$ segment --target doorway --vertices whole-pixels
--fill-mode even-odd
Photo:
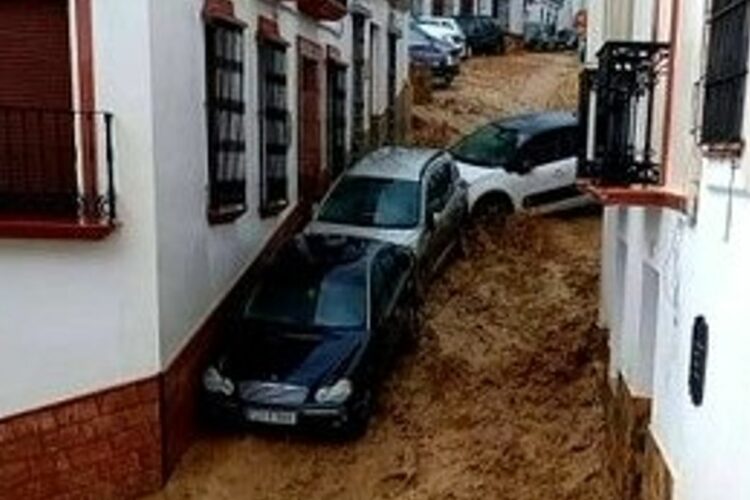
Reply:
[[[310,205],[320,197],[323,186],[320,178],[321,166],[321,103],[320,64],[318,60],[300,55],[300,65],[299,106],[298,112],[299,142],[299,203]]]

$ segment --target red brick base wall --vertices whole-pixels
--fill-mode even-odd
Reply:
[[[645,461],[642,500],[672,500],[673,496],[673,477],[669,467],[665,460],[661,450],[650,431],[646,438]]]
[[[607,382],[606,387],[609,394],[604,398],[608,427],[607,431],[608,466],[618,494],[618,499],[627,500],[638,500],[642,499],[643,480],[645,465],[646,439],[651,410],[651,399],[636,397],[632,395],[622,376],[618,376],[616,387],[613,392]]]
[[[222,318],[268,257],[299,229],[309,214],[305,208],[299,208],[289,216],[247,274],[220,307],[214,312],[165,373],[151,379],[122,386],[9,418],[0,420],[0,500],[68,499],[87,498],[95,500],[133,498],[160,488],[181,456],[195,438],[199,427],[198,400],[202,370],[211,357],[220,335]]]
[[[0,421],[0,499],[90,498],[94,499],[129,498],[158,489],[162,483],[162,459],[159,405],[159,385],[156,378],[105,391]]]
[[[300,229],[309,216],[309,207],[298,205],[294,212],[290,214],[265,248],[262,255],[258,258],[232,292],[203,325],[163,375],[163,407],[164,464],[165,476],[169,475],[179,459],[193,441],[199,429],[198,400],[201,388],[201,373],[213,356],[219,340],[224,318],[228,309],[231,309],[241,291],[246,289],[267,259],[277,251],[281,245]]]

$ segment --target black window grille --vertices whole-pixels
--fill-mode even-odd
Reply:
[[[259,87],[261,108],[260,120],[261,156],[261,215],[274,215],[283,210],[288,204],[287,154],[291,139],[290,120],[287,101],[286,45],[270,40],[259,40],[259,67],[260,83]]]
[[[388,99],[387,118],[387,135],[388,141],[392,144],[396,142],[397,136],[396,110],[397,104],[397,85],[398,49],[398,36],[389,32],[388,39],[388,60],[387,83],[387,95]]]
[[[352,14],[353,35],[352,70],[353,83],[352,98],[352,128],[353,152],[355,157],[358,158],[365,153],[365,103],[364,82],[365,60],[365,26],[366,20],[365,16],[358,14]]]
[[[212,21],[206,25],[207,110],[208,140],[209,207],[209,219],[215,222],[231,220],[246,210],[245,121],[244,80],[244,36],[242,27],[226,23]]]
[[[333,179],[341,174],[346,168],[346,87],[346,66],[333,61],[328,62],[328,150],[329,166]]]
[[[581,99],[579,112],[584,125],[580,132],[581,142],[578,175],[602,185],[658,184],[662,181],[661,157],[652,146],[652,135],[655,89],[662,79],[669,56],[669,46],[661,43],[639,42],[607,42],[598,53],[598,68],[593,72],[586,72],[581,78]],[[592,135],[594,141],[587,146],[582,142]],[[590,90],[596,97],[595,101],[590,101]],[[591,117],[589,110],[596,102]]]
[[[711,145],[740,143],[741,139],[747,70],[749,28],[750,24],[750,0],[714,0],[709,18],[709,48],[705,82],[705,94],[702,129],[702,140],[704,144]]]

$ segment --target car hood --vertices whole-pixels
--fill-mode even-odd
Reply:
[[[416,252],[418,248],[421,232],[421,228],[403,229],[388,229],[356,226],[316,221],[312,221],[305,230],[306,234],[333,234],[373,239],[407,247]]]
[[[239,395],[244,401],[262,404],[302,404],[317,386],[332,383],[346,372],[349,364],[360,348],[364,345],[366,336],[358,332],[342,332],[322,335],[313,340],[300,341],[292,339],[280,343],[272,348],[265,346],[247,357],[237,353],[233,353],[229,369],[231,378],[237,382]]]

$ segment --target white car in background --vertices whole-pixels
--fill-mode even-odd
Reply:
[[[465,34],[458,24],[453,18],[441,17],[421,16],[415,20],[419,27],[429,35],[442,41],[452,46],[458,56],[464,58],[468,56],[468,48]]]
[[[578,121],[574,114],[565,112],[547,112],[518,116],[489,123],[466,136],[450,149],[462,177],[468,184],[469,209],[472,217],[505,216],[516,212],[527,211],[542,213],[570,209],[590,204],[593,200],[578,189],[576,181],[578,140],[579,136]]]

